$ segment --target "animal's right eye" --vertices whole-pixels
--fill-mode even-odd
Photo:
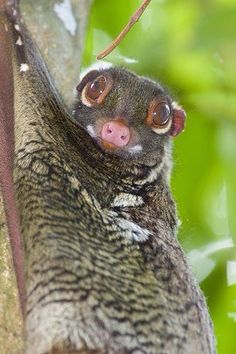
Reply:
[[[112,86],[112,79],[103,75],[99,75],[94,81],[88,83],[85,87],[82,93],[82,101],[85,105],[90,106],[101,104],[109,92]]]
[[[90,84],[88,86],[86,89],[86,98],[93,101],[97,101],[98,99],[103,93],[106,87],[106,81],[107,81],[105,76],[100,76],[97,78]]]
[[[152,117],[152,124],[154,128],[165,128],[167,124],[171,118],[171,114],[169,105],[168,104],[164,102],[160,102],[154,107],[151,113]]]

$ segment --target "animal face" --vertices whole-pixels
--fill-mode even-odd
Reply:
[[[147,78],[138,76],[126,70],[118,68],[111,68],[103,70],[95,70],[88,73],[82,80],[77,87],[78,95],[73,111],[73,115],[80,125],[85,129],[104,152],[127,158],[134,158],[141,155],[146,155],[160,152],[171,136],[176,136],[184,129],[185,113],[169,96],[159,84]]]

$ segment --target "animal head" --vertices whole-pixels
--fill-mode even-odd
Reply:
[[[77,87],[78,94],[76,102],[74,106],[73,116],[105,153],[114,154],[121,157],[128,158],[136,158],[150,155],[160,154],[169,140],[169,136],[176,136],[183,130],[185,122],[185,112],[170,97],[160,84],[144,77],[139,76],[129,71],[119,68],[111,68],[107,69],[90,71],[81,81]]]

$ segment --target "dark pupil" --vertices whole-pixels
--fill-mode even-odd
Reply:
[[[95,100],[102,94],[104,90],[106,85],[106,80],[103,76],[98,78],[88,87],[87,94],[91,99]]]
[[[157,105],[152,114],[153,116],[153,121],[155,125],[161,126],[165,125],[168,121],[170,116],[170,109],[168,105],[164,103],[161,103]]]

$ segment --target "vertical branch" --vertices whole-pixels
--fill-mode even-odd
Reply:
[[[0,7],[0,75],[1,79],[0,84],[0,165],[0,180],[1,190],[3,197],[7,223],[9,234],[13,261],[17,282],[22,312],[24,313],[25,301],[24,264],[23,251],[21,239],[19,217],[14,194],[13,175],[14,141],[14,90],[13,83],[12,60],[11,35],[11,24],[3,13],[5,3],[1,0]],[[17,11],[15,7],[13,11]],[[17,5],[15,1],[12,2]]]
[[[50,1],[50,11],[48,11],[49,6],[47,1],[40,1],[24,0],[20,2],[21,11],[24,15],[24,20],[27,27],[33,40],[37,45],[41,53],[58,90],[63,98],[66,104],[72,105],[73,99],[72,89],[79,80],[79,75],[87,23],[90,7],[92,0],[75,0],[71,1],[53,0]],[[71,15],[68,21],[63,20],[63,14]]]

